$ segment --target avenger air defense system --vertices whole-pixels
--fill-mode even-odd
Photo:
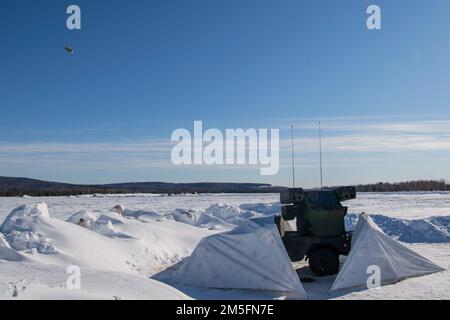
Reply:
[[[351,233],[346,231],[344,219],[347,213],[347,207],[342,206],[341,202],[347,200],[356,198],[356,187],[340,187],[336,188],[313,190],[304,190],[300,188],[291,188],[280,193],[281,214],[274,219],[280,231],[281,237],[290,258],[293,262],[302,260],[306,258],[313,273],[318,276],[323,276],[335,274],[339,271],[339,255],[348,255],[351,247]],[[296,231],[286,227],[286,221],[291,221],[288,226],[292,226],[295,221]]]

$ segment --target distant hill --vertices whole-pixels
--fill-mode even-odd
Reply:
[[[53,182],[39,180],[26,178],[6,177],[0,177],[0,197],[23,196],[23,195],[36,196],[59,196],[104,193],[170,193],[174,194],[185,193],[263,193],[280,192],[286,188],[274,186],[269,184],[249,183],[212,183],[208,182],[202,183],[175,183],[153,182],[122,183],[112,184],[84,185]]]
[[[268,184],[252,183],[213,183],[209,182],[197,183],[181,183],[147,182],[126,183],[108,184],[86,185],[53,182],[26,178],[6,177],[0,177],[0,197],[23,196],[23,195],[36,196],[60,196],[90,194],[100,194],[109,193],[113,194],[128,193],[163,193],[170,194],[193,193],[279,193],[287,188]],[[370,184],[361,184],[356,186],[358,192],[396,192],[419,191],[450,191],[450,185],[444,180],[419,180],[415,181],[410,181],[394,183],[390,183],[382,182]]]

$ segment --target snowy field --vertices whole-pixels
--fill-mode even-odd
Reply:
[[[202,289],[170,282],[168,275],[190,254],[203,237],[228,230],[251,217],[270,216],[279,212],[278,194],[223,194],[219,195],[106,195],[73,197],[13,198],[0,198],[0,259],[0,299],[282,299],[291,297],[282,293],[235,290]],[[313,282],[303,282],[309,299],[450,299],[450,193],[398,193],[394,194],[362,193],[356,199],[344,203],[350,208],[346,226],[351,229],[357,221],[357,213],[364,212],[371,214],[375,222],[390,236],[404,242],[412,249],[448,270],[423,277],[409,279],[377,289],[343,292],[331,295],[327,293],[335,277],[316,278]],[[68,290],[66,283],[68,276],[66,270],[69,265],[78,265],[81,271],[81,290]],[[305,262],[295,264],[299,276],[313,278]],[[122,216],[109,210],[119,204],[125,209]],[[77,225],[81,218],[85,220],[86,229]],[[44,206],[32,207],[44,201],[49,207]],[[7,219],[10,212],[23,205],[28,205],[18,209]]]

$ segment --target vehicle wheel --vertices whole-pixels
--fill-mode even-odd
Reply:
[[[330,249],[322,248],[321,249],[317,249],[313,251],[310,255],[309,260],[309,266],[313,273],[317,276],[323,276],[332,275],[337,273],[339,269],[339,254]]]

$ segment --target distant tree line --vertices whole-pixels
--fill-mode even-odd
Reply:
[[[115,194],[134,193],[177,194],[214,193],[278,193],[286,189],[285,187],[272,186],[267,184],[243,183],[168,183],[156,182],[134,183],[126,183],[103,185],[79,185],[49,182],[24,178],[20,178],[0,177],[0,197],[18,197],[27,195],[32,197],[53,196],[63,196],[97,194]],[[450,185],[444,180],[417,180],[395,183],[381,182],[370,184],[361,184],[356,186],[357,192],[392,192],[425,191],[450,191]]]
[[[92,194],[103,194],[107,193],[116,194],[120,194],[127,193],[126,190],[110,189],[111,190],[95,189],[91,189],[88,188],[84,189],[76,189],[70,190],[72,189],[56,190],[35,190],[9,189],[5,190],[0,189],[0,197],[11,197],[30,196],[34,197],[57,196],[85,195]]]
[[[130,190],[126,189],[88,189],[90,188],[82,189],[75,189],[53,190],[55,189],[48,190],[44,189],[40,190],[12,189],[4,190],[0,189],[0,197],[20,197],[24,196],[37,197],[60,196],[70,196],[100,194],[112,194],[145,193],[162,194],[173,195],[186,194],[209,193],[213,194],[222,193],[278,193],[286,188],[279,187],[279,188],[264,189],[258,190],[251,189],[247,190],[231,189],[233,188],[217,189],[213,188],[211,189],[176,189],[178,188],[160,190],[156,189],[134,189]]]
[[[113,194],[136,193],[173,194],[214,193],[276,193],[286,189],[283,187],[279,187],[268,184],[254,183],[213,183],[209,182],[203,183],[175,183],[153,182],[120,183],[116,184],[90,185],[80,185],[39,180],[26,178],[4,177],[0,177],[0,197],[10,197],[27,196],[37,197],[44,196],[63,196],[93,194]]]
[[[450,191],[450,185],[445,180],[441,179],[442,180],[421,180],[401,182],[395,183],[381,182],[370,184],[362,184],[356,186],[358,192],[392,192],[427,191]]]

